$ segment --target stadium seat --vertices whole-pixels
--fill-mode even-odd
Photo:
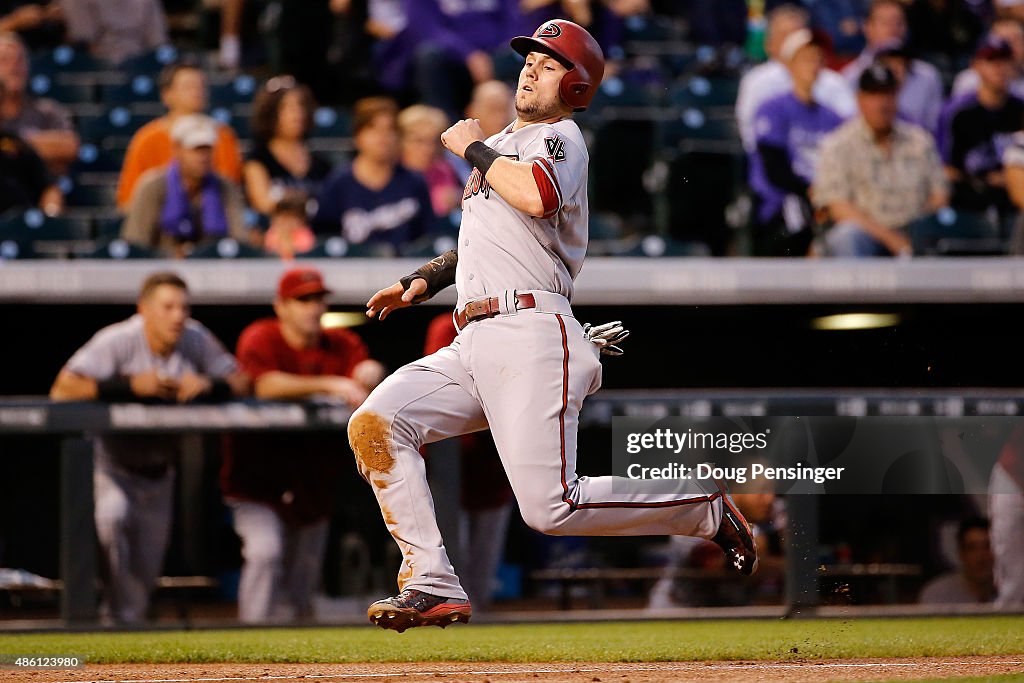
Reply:
[[[247,117],[236,117],[231,109],[227,107],[215,107],[209,112],[211,116],[219,122],[233,129],[237,136],[242,139],[247,139],[250,135],[250,119]]]
[[[662,237],[657,235],[647,235],[625,240],[620,240],[618,249],[614,248],[610,251],[611,255],[622,257],[647,257],[651,258],[670,257],[711,257],[711,251],[707,244],[697,241],[688,241],[684,242]]]
[[[121,73],[156,77],[164,67],[178,60],[179,56],[178,49],[172,45],[163,45],[152,51],[128,59],[118,64],[117,68]]]
[[[590,207],[592,212],[610,212],[621,216],[634,223],[638,221],[646,224],[633,226],[639,229],[649,229],[653,214],[652,195],[645,185],[645,177],[653,163],[656,124],[652,121],[624,119],[607,121],[594,131],[593,141],[590,147]]]
[[[310,137],[319,138],[342,138],[351,136],[351,119],[347,111],[332,107],[318,107],[314,113],[313,120],[313,127],[310,133]]]
[[[95,87],[90,83],[61,83],[56,81],[52,75],[42,73],[33,75],[29,80],[28,88],[34,97],[49,98],[66,105],[89,103],[93,101],[95,96]]]
[[[388,243],[370,243],[350,244],[343,238],[339,236],[333,236],[318,240],[317,245],[310,251],[296,256],[300,258],[340,258],[344,257],[365,258],[390,258],[395,256],[397,252],[394,246]]]
[[[739,80],[735,78],[717,77],[707,77],[699,75],[694,75],[671,87],[668,96],[669,104],[685,107],[696,107],[700,108],[717,107],[734,107],[738,92]]]
[[[0,216],[0,239],[8,239],[21,242],[50,241],[66,241],[90,239],[92,230],[91,222],[83,219],[47,216],[37,208],[23,210],[11,210]]]
[[[931,255],[998,255],[1006,253],[1006,244],[1000,236],[998,227],[982,214],[945,208],[934,214],[914,222],[908,228],[916,254]]]
[[[67,45],[62,45],[46,51],[32,58],[30,72],[34,74],[44,74],[53,76],[59,74],[93,72],[99,72],[112,69],[112,66],[91,56],[87,51]]]
[[[19,260],[37,258],[38,255],[33,248],[31,241],[0,238],[0,262],[12,260]]]
[[[231,238],[223,238],[214,242],[197,247],[187,258],[194,259],[241,259],[266,258],[268,254],[252,246]]]
[[[87,207],[110,208],[116,206],[116,184],[109,183],[91,184],[69,181],[66,185],[67,189],[65,193],[67,205],[71,207]]]
[[[737,124],[733,116],[712,114],[699,108],[688,107],[676,111],[676,115],[663,121],[661,127],[660,148],[675,147],[681,143],[690,140],[734,142],[739,145],[739,136]]]
[[[248,104],[252,102],[259,86],[258,81],[251,75],[240,75],[224,83],[218,83],[210,85],[210,107],[230,107],[236,104]]]
[[[431,258],[456,248],[457,244],[457,235],[453,235],[449,232],[430,233],[399,248],[399,256],[410,258]]]
[[[700,242],[708,245],[715,255],[724,255],[734,233],[727,220],[727,209],[734,201],[742,183],[743,157],[741,151],[693,145],[691,149],[682,152],[669,162],[665,195],[667,200],[668,232],[674,239],[685,242]]]
[[[107,240],[114,239],[120,236],[123,217],[119,216],[97,218],[94,222],[94,237],[99,240]]]
[[[78,129],[83,139],[89,141],[98,143],[111,138],[129,138],[143,125],[154,118],[153,116],[134,113],[126,106],[115,106],[95,116],[85,116],[79,117]]]
[[[156,252],[139,246],[118,238],[103,240],[93,249],[77,256],[82,258],[105,259],[112,259],[116,260],[129,259],[155,258],[159,256]]]
[[[102,101],[106,104],[133,104],[143,102],[155,103],[160,101],[160,96],[158,84],[153,76],[143,74],[134,76],[127,83],[109,84],[101,86]]]
[[[124,150],[118,149],[105,149],[91,142],[86,142],[80,146],[77,158],[71,165],[70,172],[72,177],[80,177],[84,174],[118,174],[122,168],[124,155]]]

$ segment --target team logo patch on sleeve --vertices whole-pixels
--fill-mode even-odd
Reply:
[[[548,156],[555,162],[564,161],[566,160],[564,145],[564,141],[560,138],[556,136],[545,138],[545,144]]]

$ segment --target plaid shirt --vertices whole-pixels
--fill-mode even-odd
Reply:
[[[846,123],[822,141],[816,175],[813,182],[812,195],[815,205],[821,209],[836,201],[849,202],[878,222],[892,228],[901,227],[930,212],[929,201],[935,193],[950,191],[943,166],[932,136],[919,126],[896,121],[888,155],[876,142],[872,132],[860,116]]]

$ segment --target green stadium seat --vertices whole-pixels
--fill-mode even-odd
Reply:
[[[265,258],[269,255],[261,250],[232,238],[223,238],[216,241],[198,246],[187,258],[192,259],[242,259]]]

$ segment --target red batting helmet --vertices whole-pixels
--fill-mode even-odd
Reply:
[[[559,89],[562,100],[575,111],[586,110],[602,79],[604,71],[604,57],[600,46],[587,30],[572,22],[565,20],[554,20],[542,24],[531,37],[520,36],[512,39],[510,45],[516,52],[525,57],[531,52],[538,52],[552,56],[570,70],[562,78]]]

